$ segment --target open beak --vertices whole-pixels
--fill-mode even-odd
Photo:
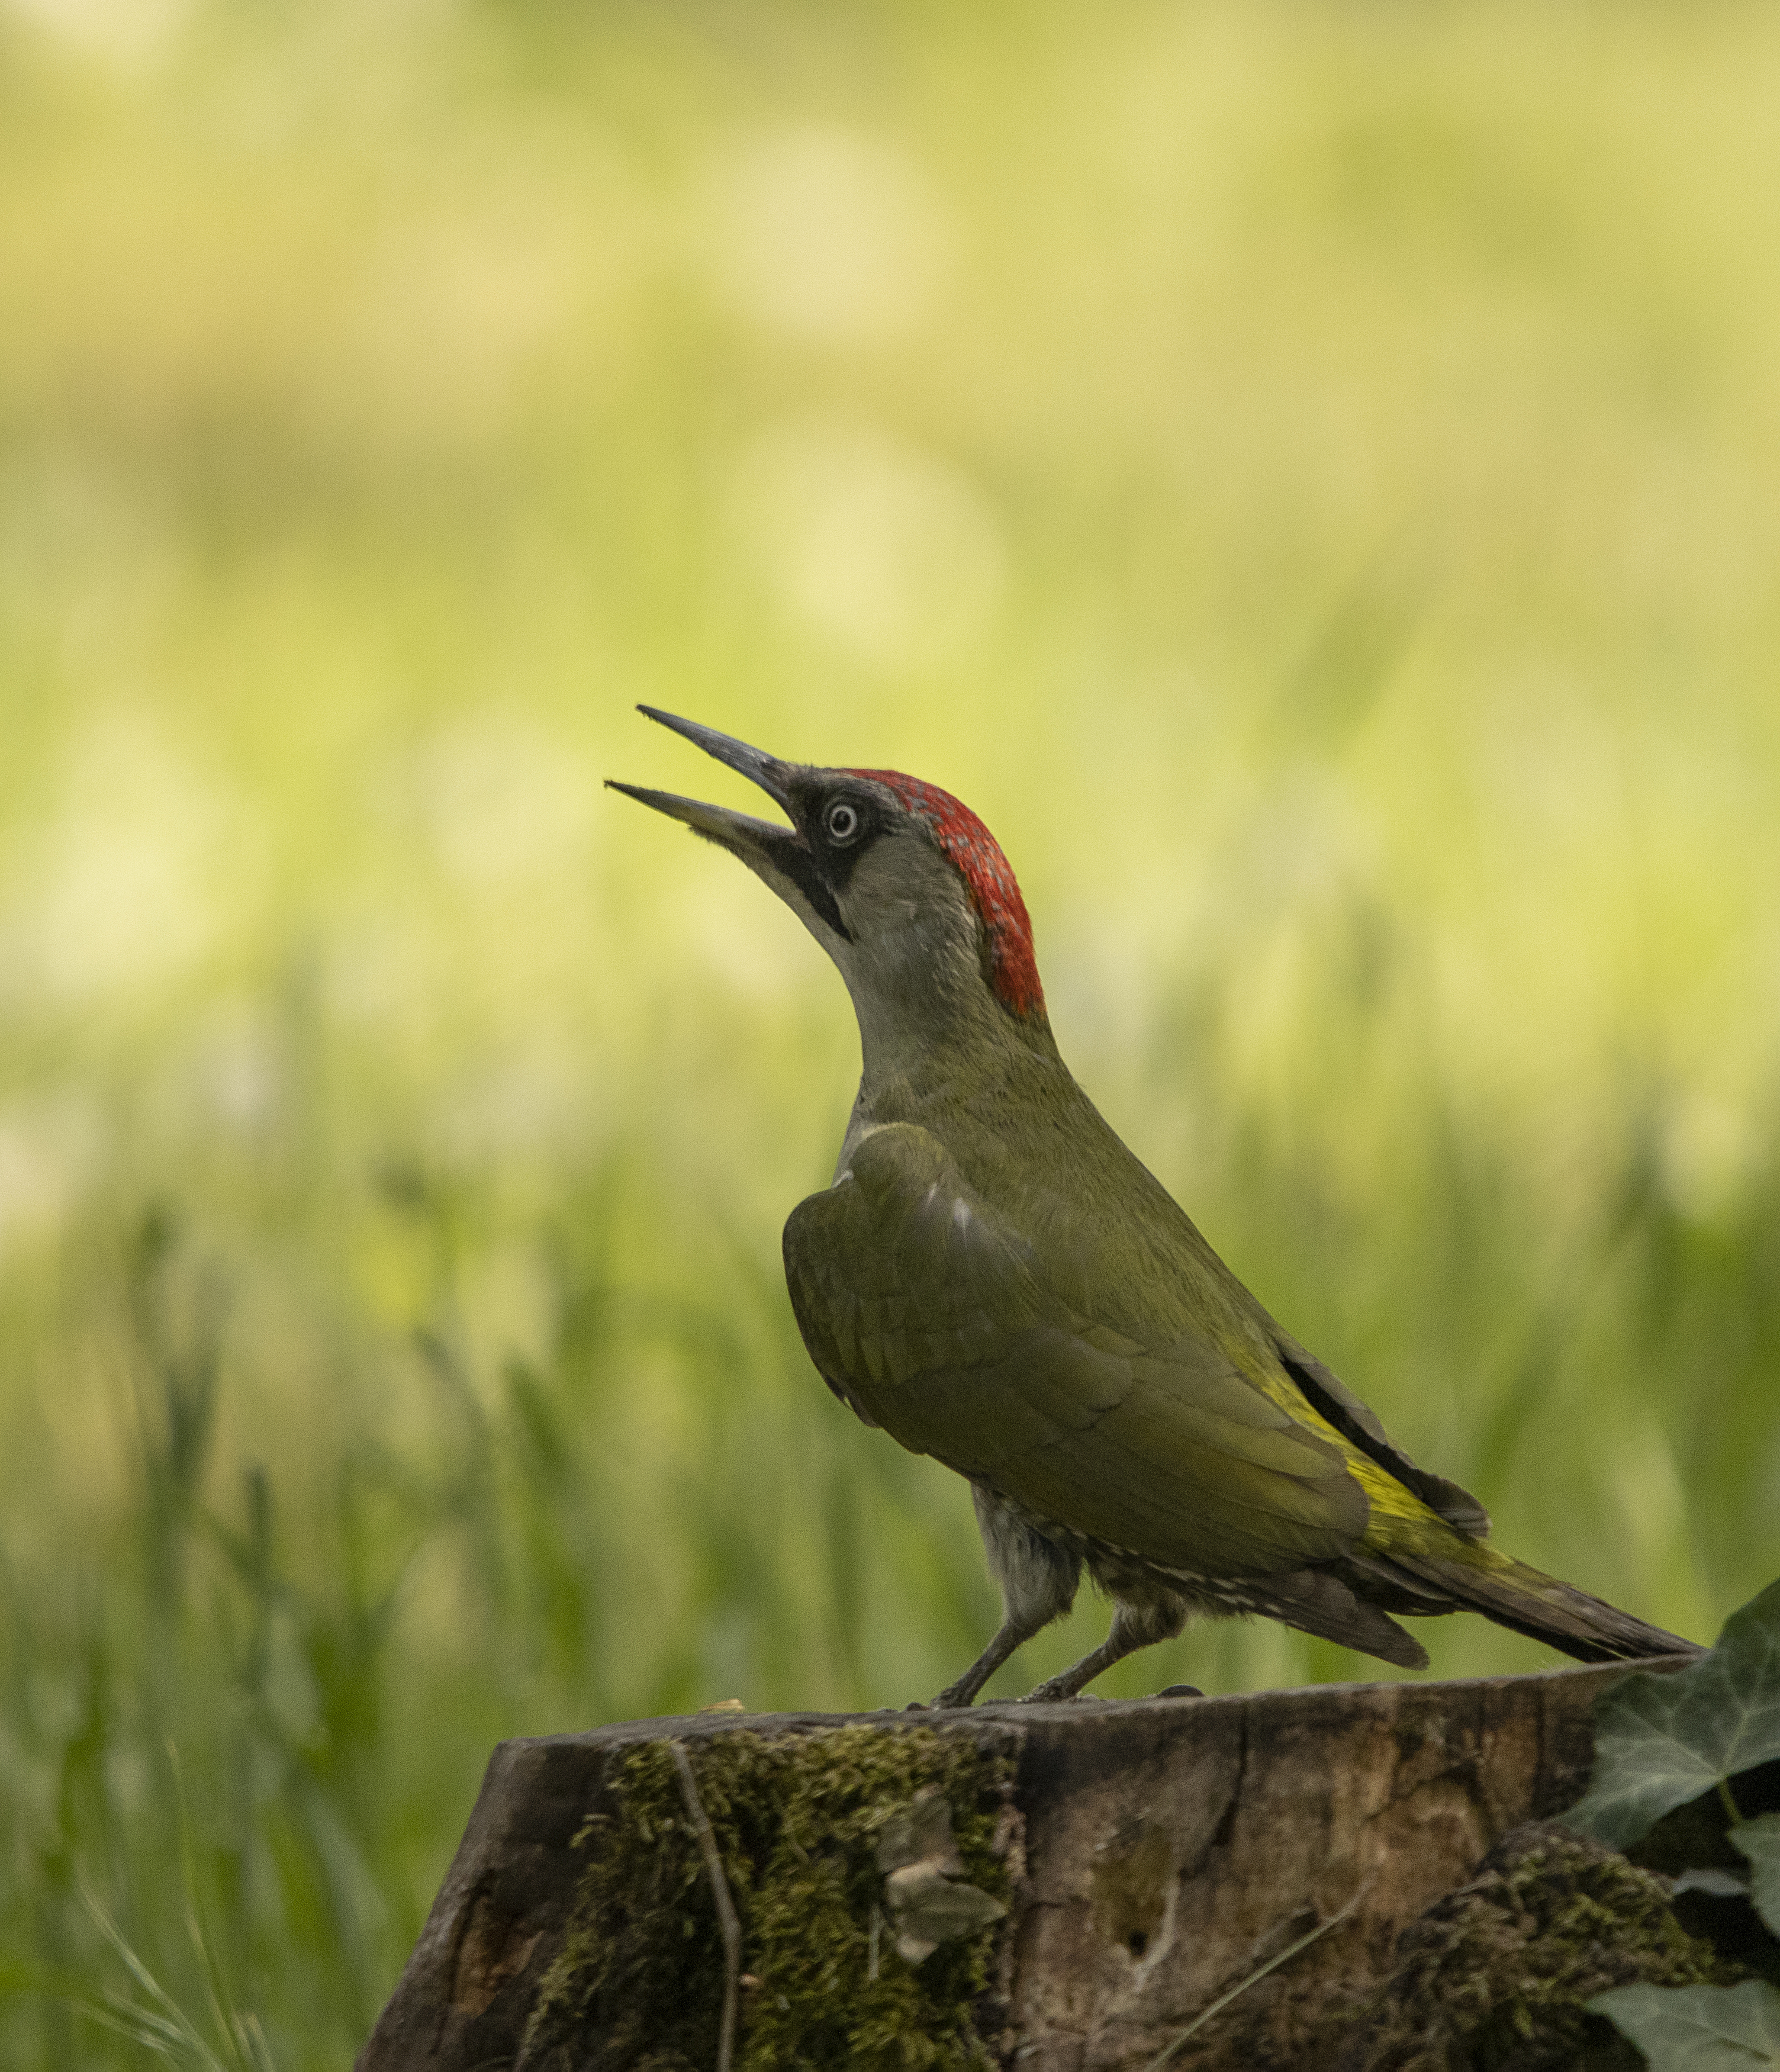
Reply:
[[[789,845],[804,849],[804,838],[793,829],[721,807],[656,790],[607,779],[607,786],[685,824],[695,832],[731,850],[748,862],[771,861]],[[638,705],[639,712],[690,740],[714,758],[747,776],[788,813],[791,811],[790,782],[796,767],[713,729],[646,705]]]

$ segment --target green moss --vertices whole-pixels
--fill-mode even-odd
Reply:
[[[982,2029],[997,2025],[990,1984],[994,1930],[943,1944],[919,1967],[900,1959],[884,1919],[875,1843],[884,1823],[927,1784],[945,1793],[967,1879],[1001,1900],[1008,1898],[1010,1878],[997,1827],[1011,1799],[1013,1761],[954,1733],[858,1726],[766,1739],[746,1730],[700,1739],[688,1747],[699,1793],[716,1836],[742,1932],[742,1969],[760,1982],[743,1994],[736,2063],[745,2072],[845,2066],[898,2072],[986,2064]],[[721,1944],[713,1898],[667,1743],[639,1746],[619,1764],[609,1803],[583,1831],[590,1857],[561,1951],[544,1984],[519,2062],[541,2072],[701,2072],[713,2062],[723,1982]]]
[[[1642,2061],[1582,2004],[1605,1988],[1639,1981],[1666,1986],[1728,1983],[1742,1974],[1682,1928],[1657,1877],[1597,1844],[1555,1826],[1518,1829],[1493,1852],[1478,1877],[1429,1910],[1400,1942],[1397,1966],[1375,2006],[1365,2072],[1578,2072],[1578,2068],[1636,2068]]]

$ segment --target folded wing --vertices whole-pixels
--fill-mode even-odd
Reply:
[[[1298,1421],[1250,1380],[1211,1336],[1161,1327],[1145,1337],[1127,1316],[1116,1330],[1057,1293],[1022,1235],[967,1186],[939,1141],[918,1126],[898,1123],[869,1133],[835,1186],[795,1209],[783,1234],[787,1281],[804,1339],[824,1377],[865,1419],[989,1488],[1030,1515],[1182,1576],[1227,1578],[1276,1574],[1348,1554],[1367,1531],[1369,1500],[1337,1444]]]

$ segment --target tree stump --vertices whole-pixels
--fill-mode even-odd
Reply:
[[[706,1817],[740,1926],[738,2065],[1000,2065],[1030,2072],[1137,2072],[1234,1988],[1243,1987],[1169,2058],[1176,2068],[1322,2068],[1370,2062],[1363,2045],[1403,1932],[1469,1880],[1508,1832],[1560,1812],[1581,1793],[1593,1760],[1593,1702],[1619,1665],[1496,1679],[1313,1688],[1222,1698],[1017,1705],[860,1716],[709,1714],[502,1744],[495,1752],[467,1832],[411,1959],[358,2062],[358,2071],[671,2072],[715,2065],[727,1969],[710,1865],[694,1812]],[[697,1803],[688,1800],[673,1742],[684,1747]]]

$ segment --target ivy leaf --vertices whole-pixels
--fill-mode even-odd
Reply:
[[[931,1862],[923,1861],[896,1868],[886,1877],[886,1899],[899,1954],[911,1964],[919,1964],[943,1942],[968,1936],[1004,1916],[1005,1906],[972,1885],[948,1877]]]
[[[1732,1826],[1728,1838],[1751,1864],[1750,1896],[1760,1917],[1771,1931],[1780,1936],[1780,1814],[1768,1813]]]
[[[962,1879],[964,1867],[952,1829],[950,1804],[938,1787],[928,1785],[918,1792],[909,1807],[895,1809],[885,1821],[878,1844],[878,1864],[885,1875],[885,1899],[899,1955],[910,1964],[919,1964],[943,1942],[972,1934],[1006,1914],[1004,1904]]]
[[[1564,1818],[1568,1823],[1615,1849],[1636,1843],[1661,1816],[1746,1770],[1780,1756],[1780,1582],[1776,1582],[1729,1618],[1716,1646],[1694,1664],[1672,1674],[1644,1672],[1631,1675],[1604,1695],[1596,1709],[1596,1758],[1591,1788]]]
[[[1651,2072],[1761,2072],[1761,2068],[1780,2068],[1780,1989],[1757,1979],[1730,1987],[1696,1986],[1666,1988],[1642,1983],[1610,1989],[1596,1995],[1585,2004],[1590,2012],[1604,2016],[1643,2054]]]
[[[952,1833],[951,1807],[942,1790],[931,1783],[918,1790],[910,1805],[894,1808],[886,1817],[881,1829],[876,1852],[878,1868],[887,1873],[919,1862],[928,1862],[945,1876],[960,1876],[964,1868]]]

